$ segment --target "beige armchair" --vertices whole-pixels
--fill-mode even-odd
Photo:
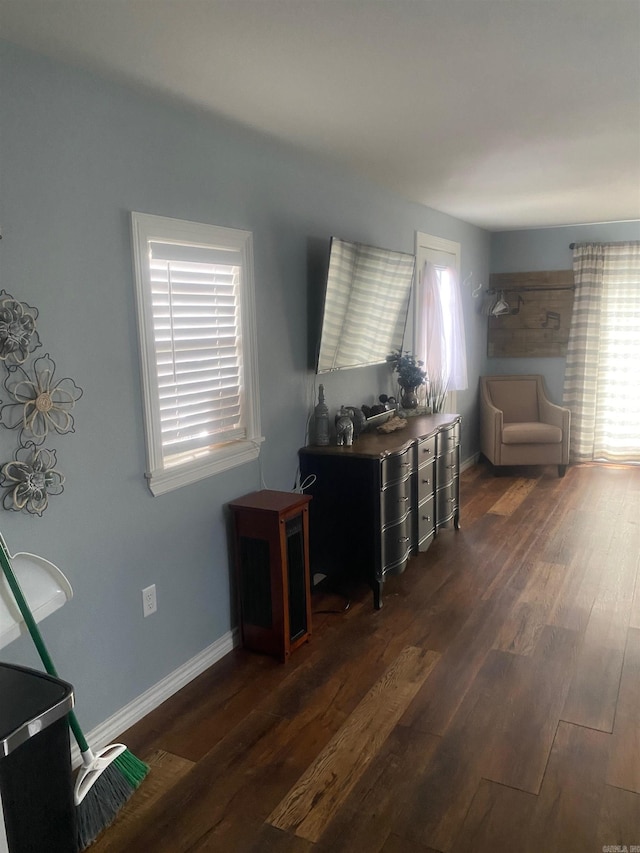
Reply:
[[[512,375],[508,376],[480,376],[480,391],[481,451],[494,466],[517,465],[557,465],[559,476],[564,476],[569,458],[570,410],[550,402],[546,395],[543,377],[539,375]]]

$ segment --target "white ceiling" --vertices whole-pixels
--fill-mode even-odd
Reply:
[[[403,196],[492,230],[640,219],[640,0],[0,0],[0,37],[137,88],[218,113],[350,167]]]

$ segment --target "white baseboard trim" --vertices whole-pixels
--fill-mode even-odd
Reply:
[[[152,711],[236,647],[240,641],[239,630],[236,628],[224,635],[114,714],[87,734],[86,738],[92,750],[96,751],[110,743],[122,733]],[[71,752],[72,764],[76,768],[81,762],[80,753],[77,744],[73,743]]]
[[[471,467],[478,462],[480,457],[480,453],[479,452],[465,460],[461,462],[460,467],[460,472],[464,471]]]

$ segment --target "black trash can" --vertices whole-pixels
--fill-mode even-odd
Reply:
[[[5,839],[0,826],[0,852],[4,844],[10,853],[76,853],[75,811],[67,715],[73,706],[73,689],[67,683],[31,669],[0,663],[0,794],[5,827]]]

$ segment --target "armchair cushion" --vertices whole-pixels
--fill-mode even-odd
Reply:
[[[536,422],[524,422],[522,423],[512,423],[504,425],[502,431],[502,443],[507,444],[557,444],[562,442],[563,435],[562,430],[558,427],[544,423]]]

